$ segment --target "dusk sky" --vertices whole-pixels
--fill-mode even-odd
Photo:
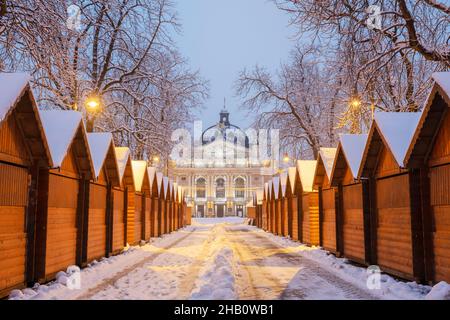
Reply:
[[[267,67],[271,70],[276,70],[282,61],[286,60],[295,43],[293,37],[295,33],[294,28],[289,26],[288,16],[276,8],[273,2],[264,0],[229,0],[225,1],[213,0],[177,0],[177,9],[182,27],[182,33],[176,37],[177,44],[184,56],[189,59],[190,64],[193,69],[199,69],[203,77],[210,81],[210,98],[205,104],[205,109],[199,112],[199,119],[203,120],[205,126],[210,125],[218,121],[218,114],[223,106],[224,96],[227,101],[227,108],[231,114],[231,122],[245,128],[251,124],[252,120],[247,115],[247,110],[240,110],[241,99],[234,96],[234,83],[240,71],[246,67],[251,68],[256,64]]]

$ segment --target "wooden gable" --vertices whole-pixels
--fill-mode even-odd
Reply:
[[[28,84],[25,89],[17,99],[16,104],[11,107],[11,111],[7,113],[6,117],[0,123],[0,160],[27,166],[34,162],[41,167],[48,167],[52,165],[49,151],[40,120],[39,115],[35,101]]]
[[[426,103],[419,123],[406,156],[406,166],[410,168],[418,168],[425,165],[429,160],[431,165],[436,165],[440,163],[445,163],[450,161],[450,147],[449,143],[450,131],[449,127],[450,121],[448,116],[450,105],[450,98],[447,91],[436,82],[431,91],[428,99]]]

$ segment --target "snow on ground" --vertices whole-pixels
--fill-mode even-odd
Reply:
[[[71,274],[60,273],[57,280],[46,285],[37,285],[33,288],[12,291],[9,299],[209,299],[408,299],[450,299],[450,285],[442,282],[433,288],[410,282],[402,282],[384,274],[380,275],[380,288],[371,290],[367,286],[367,280],[373,276],[365,268],[353,265],[346,260],[338,258],[319,248],[309,247],[282,237],[278,237],[246,224],[248,220],[240,218],[222,218],[218,219],[193,219],[193,225],[161,238],[152,239],[151,243],[138,247],[128,248],[123,254],[95,262],[81,272],[81,288],[69,290]]]

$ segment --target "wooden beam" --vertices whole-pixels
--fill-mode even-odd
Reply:
[[[35,257],[36,235],[37,205],[38,207],[38,188],[39,172],[39,168],[35,163],[30,169],[30,174],[31,178],[29,186],[28,201],[26,211],[26,231],[27,237],[26,260],[26,264],[25,279],[28,286],[34,285],[35,275]]]
[[[372,242],[372,235],[374,232],[372,229],[371,201],[370,180],[365,179],[361,181],[362,185],[362,189],[363,211],[363,221],[364,237],[365,259],[366,264],[370,265],[374,264],[373,259],[373,250],[374,250]]]
[[[127,227],[128,203],[128,187],[126,187],[124,191],[124,210],[123,214],[124,232],[124,244],[122,245],[126,246],[127,244]]]
[[[435,262],[434,252],[433,235],[434,231],[433,228],[434,222],[434,218],[432,209],[431,204],[431,195],[430,186],[429,171],[426,167],[420,169],[421,201],[421,210],[423,229],[424,262],[425,281],[430,284],[435,283],[435,270],[434,266]]]
[[[322,248],[323,246],[323,188],[321,187],[320,186],[318,190],[318,194],[319,216],[319,244]]]
[[[111,182],[109,182],[107,186],[106,201],[106,215],[105,219],[106,229],[106,252],[104,256],[109,257],[112,252],[112,247],[113,247],[112,243],[113,239],[113,223],[114,223],[113,219],[114,213],[113,215],[114,203],[114,195]]]
[[[369,178],[369,183],[368,187],[369,191],[369,198],[368,200],[370,208],[369,212],[370,222],[370,253],[371,251],[370,260],[370,264],[376,265],[378,261],[377,248],[377,236],[378,214],[377,206],[376,183],[376,178],[374,177]]]
[[[33,281],[36,282],[40,282],[45,280],[46,268],[45,270],[46,262],[46,255],[47,233],[48,209],[49,178],[49,170],[45,169],[39,169],[38,186],[38,191],[36,219],[36,228],[34,256],[35,264],[34,268]]]
[[[412,251],[413,259],[413,275],[415,280],[421,283],[425,283],[425,267],[424,244],[423,232],[422,213],[422,208],[420,186],[420,170],[416,169],[411,169],[409,172],[410,201],[411,223]]]
[[[147,213],[146,206],[146,192],[142,193],[141,202],[142,202],[141,221],[141,240],[147,241],[146,240],[146,211]]]
[[[343,198],[343,187],[342,183],[339,183],[335,195],[335,214],[336,224],[335,228],[336,232],[336,251],[337,256],[342,256],[344,252],[343,247],[344,249],[343,240],[343,214],[344,210],[343,207],[344,203]]]

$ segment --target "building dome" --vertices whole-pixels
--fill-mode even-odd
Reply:
[[[223,139],[225,142],[229,138],[231,142],[238,143],[238,136],[242,135],[245,139],[245,147],[249,149],[249,140],[247,136],[244,131],[239,127],[230,123],[230,114],[225,108],[220,111],[220,115],[219,122],[203,131],[202,136],[202,144],[206,145],[215,141],[218,139]],[[233,138],[227,137],[227,134],[231,134],[235,137]]]

